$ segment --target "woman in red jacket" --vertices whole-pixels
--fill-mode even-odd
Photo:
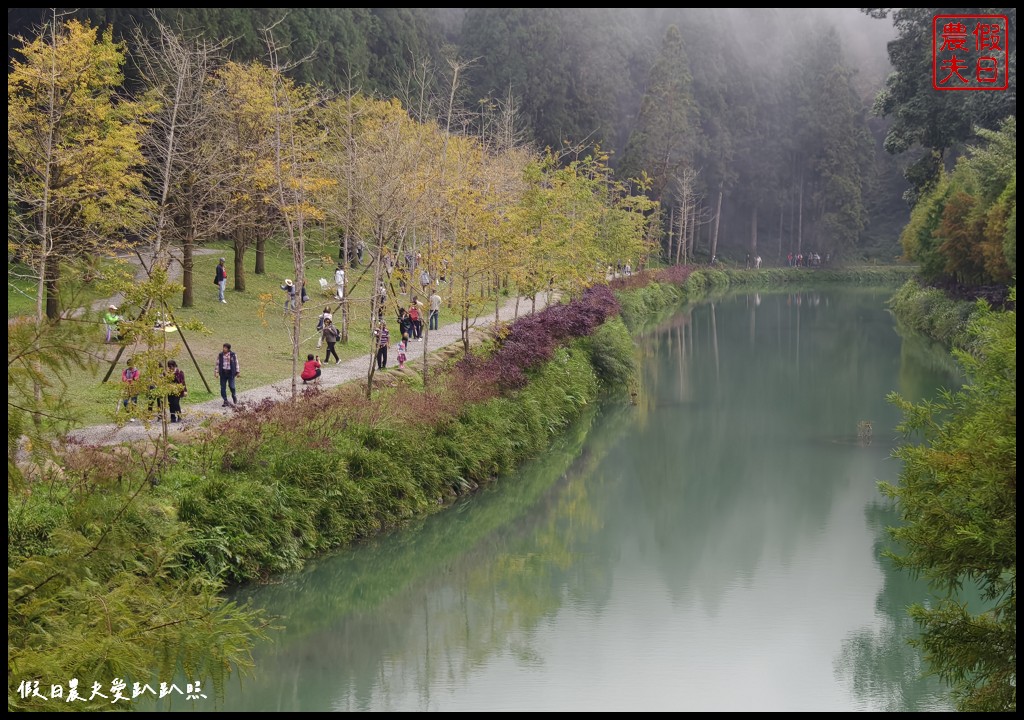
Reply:
[[[315,357],[313,354],[308,354],[303,370],[300,376],[305,384],[317,380],[321,375],[321,363],[318,356]]]

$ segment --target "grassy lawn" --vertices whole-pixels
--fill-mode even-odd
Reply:
[[[19,263],[10,263],[8,278],[8,318],[35,314],[37,283],[32,277],[32,271],[26,266]],[[70,282],[67,277],[78,277],[77,273],[65,276],[60,285],[62,308],[86,306],[105,296],[99,287],[98,279],[88,282]],[[111,259],[100,262],[99,273],[106,267],[112,267],[116,261]]]
[[[246,292],[232,291],[233,281],[233,253],[228,243],[206,245],[216,252],[195,256],[194,308],[173,308],[177,321],[199,320],[207,328],[207,333],[189,332],[185,336],[213,392],[207,392],[177,332],[166,335],[173,356],[185,373],[189,391],[187,405],[219,397],[219,384],[213,374],[214,360],[224,343],[230,343],[238,356],[241,370],[237,383],[239,393],[291,377],[291,315],[284,312],[285,293],[280,289],[285,278],[295,279],[290,252],[279,243],[268,244],[265,275],[252,274],[256,252],[251,248],[246,254]],[[74,371],[69,378],[69,401],[84,425],[111,422],[115,408],[120,373],[135,347],[127,347],[107,384],[100,383],[119,347],[104,344],[100,325],[95,331],[101,356],[107,360],[92,371]],[[323,356],[326,348],[316,351],[316,319],[327,304],[333,310],[339,301],[321,292],[318,278],[323,277],[333,284],[335,247],[324,248],[314,245],[307,249],[307,289],[311,298],[302,309],[302,360],[309,351]],[[369,365],[370,342],[369,319],[369,296],[373,280],[372,269],[351,289],[362,269],[352,268],[346,271],[347,295],[350,310],[349,343],[335,346],[342,361],[363,356]],[[229,276],[226,304],[219,303],[213,277],[220,256],[226,257]],[[493,316],[493,300],[480,304],[482,318]],[[385,316],[394,331],[394,303],[390,300]],[[457,320],[453,311],[444,309],[441,320],[447,324]],[[399,302],[406,306],[410,297],[399,295]],[[335,311],[335,319],[340,327],[341,311]]]

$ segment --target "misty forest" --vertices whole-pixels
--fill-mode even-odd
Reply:
[[[423,108],[421,96],[442,97],[447,57],[457,56],[467,63],[457,103],[468,112],[511,97],[517,108],[521,138],[539,148],[602,147],[620,179],[649,176],[649,193],[664,205],[663,253],[675,259],[686,252],[742,259],[747,251],[779,262],[788,252],[813,251],[853,260],[866,257],[890,261],[900,254],[896,239],[910,211],[903,195],[913,196],[929,179],[912,169],[910,187],[903,177],[908,168],[931,163],[934,152],[950,163],[977,126],[991,128],[1015,107],[1010,93],[970,108],[937,108],[948,128],[904,127],[906,117],[878,117],[871,109],[891,70],[885,46],[896,35],[891,20],[875,20],[855,10],[699,9],[412,9],[408,8],[256,10],[212,9],[159,9],[160,20],[211,39],[230,39],[231,58],[237,61],[263,60],[267,51],[260,29],[284,17],[274,30],[294,80],[341,92],[353,89],[401,99],[407,108],[428,117],[440,107]],[[151,27],[155,21],[145,9],[86,9],[75,14],[126,38],[134,26]],[[9,38],[24,33],[42,20],[38,10],[9,10]],[[900,88],[908,96],[929,87],[924,71],[918,88]]]

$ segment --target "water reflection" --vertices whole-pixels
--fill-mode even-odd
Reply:
[[[922,392],[948,380],[933,367],[902,368],[917,355],[901,356],[901,343],[882,304],[888,293],[845,292],[736,296],[680,312],[641,336],[642,376],[636,404],[607,405],[578,425],[555,451],[472,499],[414,528],[323,561],[278,585],[248,592],[255,602],[281,615],[288,629],[257,652],[258,675],[228,692],[227,710],[785,710],[918,709],[947,707],[940,687],[916,680],[921,665],[904,640],[912,630],[901,607],[924,592],[877,560],[882,521],[876,481],[894,479],[899,468],[889,455],[899,417],[883,398],[907,374]],[[874,429],[869,446],[857,432],[864,421]]]
[[[900,711],[913,712],[951,709],[938,678],[927,676],[920,655],[907,641],[916,635],[917,629],[907,612],[907,607],[928,595],[927,583],[912,578],[908,573],[889,571],[884,572],[883,585],[876,598],[875,607],[876,611],[875,622],[855,630],[843,641],[841,650],[834,663],[835,676],[848,685],[865,709],[881,711]],[[876,534],[875,553],[882,565],[889,563],[881,554],[892,545],[885,529],[899,522],[898,514],[887,502],[871,502],[865,509],[866,520]]]

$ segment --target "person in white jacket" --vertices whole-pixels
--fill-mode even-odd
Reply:
[[[339,264],[335,272],[334,280],[335,280],[337,299],[342,300],[344,296],[345,273],[342,265]]]

